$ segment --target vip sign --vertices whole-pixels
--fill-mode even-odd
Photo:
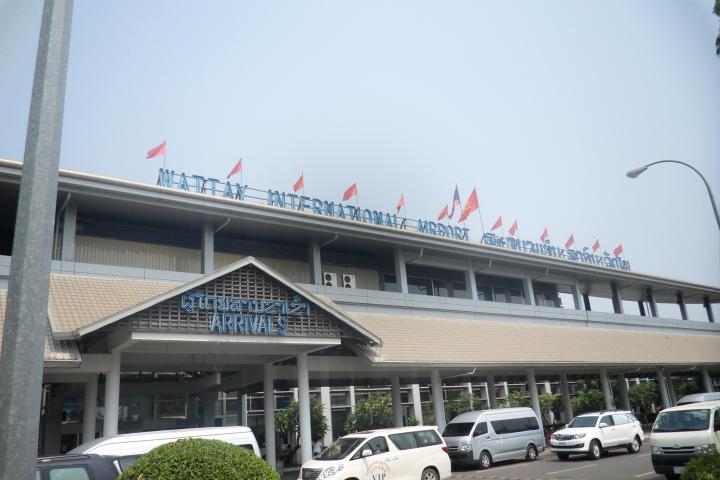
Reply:
[[[208,295],[203,292],[191,292],[181,295],[181,308],[189,314],[195,314],[199,311],[204,311],[213,315],[207,328],[213,332],[233,334],[269,335],[285,335],[288,331],[290,317],[310,317],[310,304],[303,302],[301,297],[295,296],[292,301],[281,301]]]

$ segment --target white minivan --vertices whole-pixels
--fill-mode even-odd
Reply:
[[[652,428],[650,439],[652,464],[656,473],[663,474],[669,479],[678,479],[684,470],[684,465],[693,457],[701,453],[710,453],[720,450],[720,401],[711,401],[690,404],[668,408],[659,413]]]
[[[349,434],[338,439],[311,460],[305,463],[300,470],[298,480],[445,480],[451,477],[451,467],[446,446],[436,427],[432,426],[391,428]]]
[[[259,457],[260,451],[254,435],[250,428],[242,426],[231,426],[229,427],[215,427],[166,430],[125,434],[109,437],[103,437],[84,443],[68,452],[68,454],[94,454],[106,457],[117,457],[115,461],[118,468],[123,471],[137,460],[139,456],[148,452],[158,446],[182,439],[195,438],[224,441],[253,451]]]
[[[443,437],[448,446],[450,457],[453,463],[478,465],[482,469],[489,468],[493,462],[515,458],[525,458],[529,461],[536,460],[538,453],[545,449],[545,438],[534,410],[526,407],[521,407],[467,412],[460,414],[448,423],[443,433]]]

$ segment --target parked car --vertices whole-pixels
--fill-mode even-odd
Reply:
[[[677,402],[676,406],[685,405],[695,403],[713,401],[720,401],[720,392],[707,392],[705,393],[701,393],[686,395],[680,398]]]
[[[81,479],[106,480],[116,480],[120,473],[119,466],[114,458],[95,455],[61,455],[63,456],[43,457],[38,459],[36,465],[36,480],[77,480]]]
[[[703,453],[710,453],[720,450],[720,401],[695,403],[668,408],[659,413],[653,426],[650,437],[652,465],[656,473],[664,474],[668,480],[678,479],[684,470],[685,464],[696,455]]]
[[[470,464],[477,465],[482,469],[488,468],[495,462],[515,458],[524,458],[529,461],[534,461],[539,453],[545,449],[545,438],[534,410],[524,407],[465,412],[452,419],[447,425],[443,433],[443,437],[448,446],[450,458],[453,464]]]
[[[550,443],[552,449],[560,460],[567,460],[571,454],[583,454],[595,459],[600,458],[604,452],[613,449],[626,449],[630,453],[638,453],[641,447],[644,436],[640,422],[628,411],[602,411],[583,414],[576,417],[564,428],[553,433]]]
[[[252,450],[258,457],[261,453],[251,428],[240,426],[231,427],[215,427],[154,431],[119,435],[111,437],[102,437],[83,444],[67,453],[72,454],[92,454],[115,458],[120,470],[124,471],[138,459],[140,455],[148,452],[157,446],[187,438],[197,438],[223,441]]]
[[[444,480],[450,478],[451,468],[446,446],[436,427],[425,426],[382,429],[350,434],[338,439],[311,460],[303,464],[297,480],[333,480],[391,478],[395,480]]]

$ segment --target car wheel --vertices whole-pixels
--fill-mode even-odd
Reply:
[[[570,455],[567,453],[556,453],[557,456],[559,460],[563,461],[568,460]]]
[[[421,476],[421,480],[440,480],[437,471],[432,468],[425,468],[422,473]]]
[[[641,443],[639,437],[635,436],[632,442],[627,448],[628,452],[631,453],[637,453],[639,452],[641,447]]]
[[[483,451],[480,455],[479,461],[479,465],[480,469],[485,469],[489,468],[492,464],[492,460],[491,456],[488,451]]]
[[[534,444],[530,444],[527,448],[525,457],[527,461],[534,461],[537,457],[538,454],[537,449]]]
[[[597,440],[592,440],[589,446],[589,450],[588,454],[590,458],[597,460],[597,459],[601,458],[602,454],[602,450],[600,442]]]

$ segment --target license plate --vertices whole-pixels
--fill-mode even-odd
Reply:
[[[684,471],[684,467],[682,466],[677,466],[673,467],[673,473],[678,474],[682,474]]]

